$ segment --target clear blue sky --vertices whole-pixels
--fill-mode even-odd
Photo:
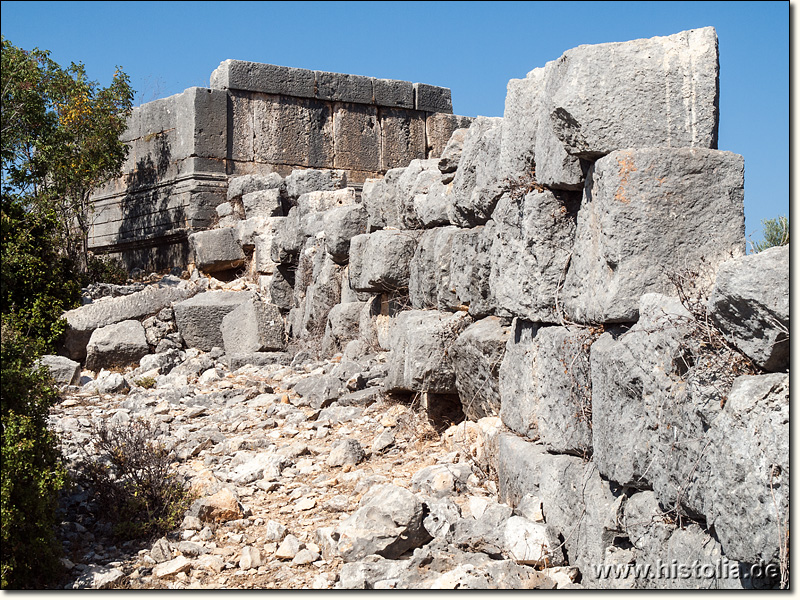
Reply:
[[[130,75],[138,103],[181,92],[191,86],[208,86],[210,73],[225,59],[231,58],[305,68],[415,81],[450,87],[455,113],[465,115],[502,116],[507,83],[576,46],[672,34],[687,29],[715,26],[720,41],[720,149],[742,154],[745,159],[745,211],[748,236],[758,240],[761,220],[789,213],[789,2],[320,2],[2,2],[1,33],[18,47],[48,49],[57,63],[84,62],[89,76],[106,86],[118,64]]]

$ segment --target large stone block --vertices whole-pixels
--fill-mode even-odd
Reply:
[[[80,378],[80,363],[63,356],[51,355],[43,355],[38,363],[49,370],[51,376],[57,383],[65,385],[78,385]]]
[[[452,182],[463,152],[463,146],[469,131],[469,125],[467,127],[456,129],[451,135],[441,154],[438,166],[443,176],[442,183],[447,184]],[[471,119],[470,126],[471,126],[475,119]]]
[[[539,390],[539,368],[538,363],[539,347],[536,338],[541,325],[515,318],[512,323],[499,373],[499,391],[501,403],[500,416],[504,424],[513,431],[534,440],[539,438],[539,425],[538,421],[540,397]]]
[[[452,113],[451,89],[447,88],[435,86],[423,83],[414,83],[415,108],[419,111]]]
[[[242,198],[246,219],[257,217],[276,217],[283,216],[283,210],[282,195],[280,189],[270,189],[268,190],[254,191],[243,195]]]
[[[498,170],[502,124],[502,117],[478,117],[469,128],[453,182],[453,202],[449,215],[451,223],[463,227],[471,227],[485,224],[490,218],[503,189],[502,182],[498,180]]]
[[[526,495],[538,496],[541,479],[543,462],[548,455],[544,446],[537,444],[511,433],[503,432],[496,435],[496,452],[493,467],[498,475],[498,492],[500,500],[514,507],[518,506]]]
[[[426,122],[427,158],[439,158],[443,156],[443,151],[448,144],[452,135],[456,130],[469,127],[475,118],[438,112],[428,115]]]
[[[785,245],[731,260],[721,264],[709,303],[709,308],[713,321],[723,333],[728,341],[744,353],[759,366],[771,372],[789,368],[789,246]]]
[[[405,108],[410,109],[414,109],[414,91],[412,82],[387,79],[373,79],[373,85],[374,103],[379,106]]]
[[[429,187],[427,193],[415,195],[413,199],[413,207],[414,213],[420,224],[423,228],[433,228],[450,224],[449,215],[450,207],[452,203],[452,184],[446,185],[439,181],[434,180]]]
[[[228,59],[222,62],[218,68],[211,74],[210,83],[212,88],[218,89],[239,90],[312,98],[315,96],[315,76],[314,71],[268,64]]]
[[[310,192],[342,189],[347,187],[347,175],[345,171],[341,170],[295,169],[291,173],[285,180],[286,192],[288,199],[291,205],[295,205],[299,197],[303,194]]]
[[[719,64],[716,31],[711,27],[681,32],[670,36],[624,42],[581,46],[567,51],[550,66],[546,81],[546,90],[549,125],[568,153],[584,158],[593,159],[622,148],[669,147],[716,148],[718,133]]]
[[[324,218],[325,243],[327,251],[334,261],[341,264],[348,262],[349,256],[351,239],[357,235],[365,234],[367,230],[368,215],[366,210],[362,204],[351,204],[332,208],[325,213]]]
[[[284,180],[279,174],[275,173],[263,174],[250,174],[233,177],[229,180],[227,192],[227,198],[228,202],[242,199],[244,195],[259,191],[274,190],[280,191],[284,186]]]
[[[300,216],[298,207],[294,206],[289,211],[287,215],[281,222],[277,224],[272,242],[271,253],[271,258],[275,263],[285,265],[296,263],[298,256],[303,244],[303,237],[301,233],[301,229]]]
[[[86,349],[87,353],[86,365],[88,369],[97,371],[102,368],[113,367],[121,367],[137,363],[144,356],[150,352],[147,342],[144,328],[138,320],[127,320],[99,328],[93,332]]]
[[[388,108],[380,107],[379,112],[381,135],[381,171],[405,166],[413,159],[426,159],[425,128],[425,113],[394,108]]]
[[[334,167],[333,118],[330,105],[321,101],[302,98],[290,98],[283,96],[264,96],[254,103],[254,157],[257,162],[285,165],[301,165],[319,168],[330,168]]]
[[[344,302],[333,306],[328,314],[325,332],[322,343],[322,352],[329,356],[342,351],[348,342],[358,338],[361,313],[367,303],[363,302]]]
[[[377,107],[354,104],[336,104],[334,111],[334,167],[370,171],[379,171],[381,167],[381,133]]]
[[[448,352],[456,374],[456,383],[464,414],[468,419],[475,420],[485,417],[499,415],[501,402],[498,383],[499,373],[509,335],[509,329],[505,321],[499,317],[489,316],[472,324],[461,333]]]
[[[241,246],[237,241],[235,229],[230,227],[193,233],[188,238],[194,254],[195,264],[201,269],[208,272],[213,272],[235,268],[244,264],[245,256]]]
[[[277,306],[251,298],[237,306],[222,319],[220,327],[226,354],[247,354],[256,352],[285,350],[286,346],[284,323],[283,319]]]
[[[197,157],[225,159],[227,155],[227,94],[220,90],[192,87],[180,94],[176,106],[176,119],[177,129],[180,133],[177,146],[172,149],[172,158]]]
[[[448,354],[458,336],[469,323],[466,313],[443,313],[435,311],[423,311],[412,310],[402,312],[397,316],[390,332],[389,346],[392,352],[384,387],[389,391],[399,390],[442,394],[452,394],[457,392],[454,369]]]
[[[646,293],[675,293],[667,273],[693,268],[708,278],[724,260],[744,254],[743,181],[743,158],[732,153],[698,148],[651,148],[647,149],[616,151],[597,161],[589,172],[577,223],[574,249],[563,289],[564,306],[569,317],[578,322],[628,322],[637,320],[639,298]]]
[[[575,231],[578,199],[571,191],[531,191],[523,196],[511,193],[504,194],[494,211],[494,239],[491,251],[490,289],[497,308],[507,314],[545,323],[559,323],[558,303],[564,305],[558,296],[567,273]]]
[[[235,309],[241,304],[252,299],[253,295],[249,292],[210,291],[198,295],[190,299],[174,305],[175,321],[187,347],[199,349],[208,352],[214,347],[224,348],[224,341],[220,327],[224,317]]]
[[[235,90],[228,90],[228,108],[230,123],[228,134],[228,144],[229,156],[232,161],[239,161],[251,164],[254,160],[254,113],[252,93]]]
[[[439,309],[446,310],[455,304],[452,298],[450,279],[451,250],[454,237],[459,232],[459,228],[453,226],[426,230],[421,236],[410,265],[409,290],[409,299],[413,308],[418,309]],[[440,307],[440,296],[442,300]]]
[[[445,308],[467,307],[470,315],[480,318],[494,312],[495,304],[490,285],[491,261],[491,251],[495,236],[495,221],[489,221],[486,225],[470,229],[460,229],[454,236],[452,240],[451,258],[449,276],[452,294],[446,299],[455,301],[456,306],[449,306]]]
[[[373,103],[373,78],[357,75],[315,71],[315,96],[322,100],[351,103],[369,104]]]
[[[367,234],[359,235],[351,238],[349,273],[351,288],[357,291],[402,291],[408,289],[410,274],[410,266],[417,244],[417,237],[412,232],[393,230],[382,230]]]

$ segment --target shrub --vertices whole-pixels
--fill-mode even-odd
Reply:
[[[785,245],[789,244],[789,219],[785,216],[781,216],[775,219],[762,220],[762,224],[764,228],[764,236],[763,240],[752,244],[753,252],[760,252],[768,248]]]
[[[58,493],[66,481],[66,472],[62,463],[55,434],[47,430],[46,421],[49,408],[57,401],[58,396],[45,369],[34,369],[34,355],[27,339],[12,328],[4,317],[2,327],[2,498],[1,502],[2,524],[2,559],[0,563],[3,588],[40,588],[51,582],[59,573],[61,568],[59,560],[61,549],[54,532]]]
[[[144,420],[136,420],[128,423],[108,426],[104,423],[93,427],[92,441],[96,451],[96,456],[90,456],[87,450],[79,466],[78,477],[85,481],[95,494],[95,498],[103,509],[101,517],[113,524],[114,535],[122,539],[140,539],[163,535],[178,526],[193,499],[171,467],[172,453],[156,440],[158,432],[156,426]]]

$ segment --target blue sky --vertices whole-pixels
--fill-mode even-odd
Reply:
[[[48,49],[57,63],[84,62],[90,77],[106,85],[118,64],[130,75],[138,103],[181,92],[190,86],[208,86],[210,73],[224,60],[230,58],[442,85],[452,89],[454,112],[464,115],[502,116],[507,80],[520,77],[578,45],[644,38],[712,25],[718,30],[720,57],[720,149],[742,154],[745,159],[745,211],[748,238],[760,239],[760,220],[789,213],[789,2],[320,2],[3,2],[0,26],[3,35],[18,47]]]

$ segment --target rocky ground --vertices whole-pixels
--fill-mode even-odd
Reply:
[[[373,354],[357,361],[315,361],[304,351],[277,363],[255,367],[248,364],[231,372],[221,351],[173,350],[162,355],[162,374],[148,380],[141,377],[142,368],[84,378],[85,385],[65,387],[64,399],[52,412],[53,427],[62,435],[65,455],[73,464],[90,445],[94,424],[111,426],[143,419],[156,424],[161,433],[157,440],[174,453],[174,467],[197,497],[179,529],[161,539],[138,543],[115,540],[88,491],[77,487],[63,501],[64,518],[59,530],[68,559],[66,588],[203,589],[281,588],[286,589],[366,588],[530,588],[577,587],[578,569],[564,565],[564,554],[543,523],[540,503],[533,501],[515,511],[499,502],[487,455],[487,437],[502,424],[494,418],[448,426],[446,421],[431,423],[418,398],[390,398],[381,392],[388,353]]]

